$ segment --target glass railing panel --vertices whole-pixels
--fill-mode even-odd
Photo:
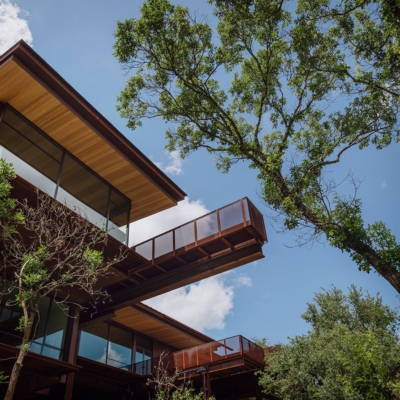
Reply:
[[[159,257],[166,254],[174,252],[173,251],[173,233],[174,232],[170,231],[168,232],[155,238],[154,241],[154,257]]]
[[[217,236],[218,234],[218,229],[217,212],[213,212],[213,213],[207,215],[196,220],[197,234],[197,239],[200,240],[207,238],[211,236]]]
[[[225,359],[225,345],[224,340],[220,340],[222,341],[216,341],[211,343],[211,357],[212,357],[211,361],[214,362],[219,361],[223,359]]]
[[[230,228],[239,224],[243,223],[243,217],[242,213],[241,202],[239,201],[230,205],[219,210],[221,227],[222,231]]]
[[[151,239],[139,245],[134,247],[135,252],[136,252],[148,260],[151,260],[152,258],[153,240]]]
[[[249,199],[245,198],[241,201],[243,201],[244,211],[245,213],[245,217],[246,221],[250,221],[249,205],[248,200]]]
[[[193,221],[180,227],[176,229],[175,230],[175,249],[177,250],[194,243],[195,239],[194,223]]]
[[[85,218],[98,227],[103,230],[107,229],[106,228],[106,217],[105,217],[89,207],[68,192],[63,189],[64,188],[59,187],[58,191],[57,200]]]
[[[225,339],[226,353],[227,356],[236,356],[241,354],[240,341],[240,339],[237,335],[236,337],[232,337],[227,339]]]
[[[244,355],[249,355],[250,351],[250,341],[247,339],[242,337],[242,351]]]
[[[130,371],[139,375],[148,375],[152,372],[151,371],[152,360],[148,360],[133,364],[133,366],[127,370],[132,370]]]
[[[107,232],[112,236],[124,244],[127,244],[127,232],[128,226],[126,225],[121,227],[116,225],[111,221],[109,221],[107,227]]]
[[[5,147],[0,146],[0,158],[5,159],[8,163],[12,163],[15,172],[20,176],[44,192],[50,195],[50,196],[54,196],[55,191],[56,187],[56,183],[44,175],[11,152],[4,148]],[[50,160],[49,164],[53,164],[53,168],[58,168],[54,161]]]

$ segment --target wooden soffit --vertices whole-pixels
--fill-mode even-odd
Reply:
[[[213,341],[213,339],[151,308],[143,304],[139,304],[131,306],[115,311],[115,316],[111,320],[162,342],[177,349],[184,349]]]
[[[135,221],[175,205],[184,198],[185,193],[176,185],[80,95],[55,71],[28,46],[25,42],[21,41],[0,57],[0,102],[8,103],[112,185],[132,200],[131,222]]]

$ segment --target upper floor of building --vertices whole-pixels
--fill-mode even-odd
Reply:
[[[128,244],[128,227],[129,223],[176,205],[186,194],[127,139],[37,54],[25,42],[21,41],[0,57],[0,156],[13,164],[18,175],[71,208],[82,211],[91,222],[108,231],[122,243]]]

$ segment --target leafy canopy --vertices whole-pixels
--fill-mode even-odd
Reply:
[[[313,302],[309,305],[302,317],[312,325],[308,334],[292,338],[288,345],[279,347],[276,353],[270,354],[264,371],[259,374],[259,382],[266,393],[275,393],[283,399],[299,400],[308,399],[319,400],[398,399],[399,378],[396,374],[400,366],[400,346],[396,332],[399,325],[399,316],[397,312],[384,305],[380,296],[373,297],[352,286],[347,294],[334,287],[327,291],[316,294]]]
[[[293,2],[282,0],[210,0],[217,20],[216,33],[205,17],[200,17],[179,5],[174,6],[167,0],[145,0],[141,9],[141,18],[117,22],[115,55],[127,71],[132,73],[119,97],[118,109],[132,130],[141,125],[143,118],[161,117],[170,124],[166,132],[169,150],[179,150],[182,157],[203,147],[217,156],[217,167],[226,173],[234,163],[245,159],[250,167],[257,170],[263,199],[274,211],[281,230],[297,230],[300,245],[322,238],[333,246],[349,253],[360,269],[369,272],[372,267],[400,292],[400,246],[392,232],[381,220],[367,225],[362,217],[362,201],[357,196],[358,181],[349,173],[347,178],[354,186],[354,195],[347,196],[339,191],[331,173],[345,153],[358,151],[372,145],[381,149],[399,140],[400,62],[399,40],[400,25],[393,2],[342,0],[298,0],[295,12]]]

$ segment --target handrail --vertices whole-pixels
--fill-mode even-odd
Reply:
[[[267,241],[267,237],[263,217],[261,213],[247,197],[241,199],[177,227],[136,245],[131,248],[145,258],[153,262],[156,258],[167,255],[174,256],[182,252],[198,246],[208,241],[219,238],[226,234],[231,232],[236,229],[244,228],[251,225],[255,230],[262,241]]]
[[[175,369],[181,371],[221,361],[240,356],[244,357],[255,362],[261,366],[265,365],[264,360],[264,349],[256,344],[240,335],[229,338],[211,342],[196,346],[169,354],[163,357],[161,363],[167,371]],[[147,375],[155,368],[159,365],[160,359],[159,357],[144,362],[133,364],[129,367],[130,371],[140,374]]]

